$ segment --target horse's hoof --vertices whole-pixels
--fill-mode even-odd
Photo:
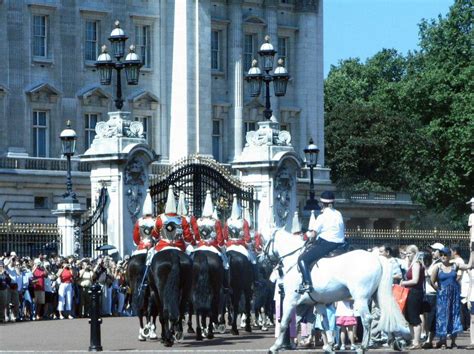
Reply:
[[[335,352],[332,346],[328,344],[327,344],[323,346],[322,349],[325,353],[333,353]]]
[[[260,329],[262,331],[266,331],[264,332],[268,331],[268,327],[264,326],[263,325]]]
[[[194,334],[195,332],[195,331],[192,327],[188,327],[187,332],[189,334]]]
[[[252,327],[250,325],[246,325],[245,327],[245,331],[251,333],[252,331]]]
[[[139,342],[140,341],[146,341],[146,338],[140,335],[138,337]]]
[[[158,339],[158,338],[155,332],[151,332],[149,336],[149,339],[154,341]]]
[[[184,336],[183,337],[183,332],[181,331],[177,331],[174,336],[175,341],[179,343],[182,341]]]
[[[393,349],[396,351],[405,351],[406,345],[406,341],[403,339],[395,339],[393,343]]]
[[[232,328],[231,330],[231,334],[234,335],[239,335],[239,331],[236,329]]]
[[[207,328],[203,328],[202,330],[203,336],[207,337],[208,333],[209,332]]]
[[[174,343],[172,342],[174,341],[168,340],[163,343],[165,347],[172,347]]]
[[[214,333],[210,332],[209,332],[206,337],[208,338],[206,339],[213,339],[214,337]]]
[[[226,330],[226,328],[225,324],[219,324],[217,327],[217,332],[221,334],[225,334]]]

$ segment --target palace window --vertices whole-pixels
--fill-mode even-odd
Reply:
[[[136,52],[140,57],[145,68],[151,68],[151,25],[136,25],[135,28],[135,40]]]
[[[33,40],[32,38],[33,46],[33,56],[39,58],[48,58],[49,54],[49,42],[49,17],[45,15],[33,15],[33,25],[32,32]]]
[[[137,121],[141,122],[143,126],[143,133],[144,137],[151,146],[151,136],[150,132],[151,116],[137,116],[134,118],[136,122]]]
[[[257,46],[256,43],[257,39],[257,35],[255,34],[245,34],[244,39],[243,62],[244,66],[243,69],[246,74],[251,67],[252,63],[252,59],[257,59],[257,49],[256,51]]]
[[[96,61],[98,57],[99,53],[99,21],[90,21],[85,21],[85,61]]]
[[[89,113],[85,114],[85,150],[89,149],[96,135],[95,129],[96,125],[99,120],[99,114],[95,113]]]
[[[47,137],[48,131],[48,115],[46,111],[33,111],[33,157],[48,157],[48,141]]]
[[[214,29],[211,33],[211,69],[214,70],[218,71],[222,71],[221,60],[221,46],[220,42],[221,32]]]
[[[213,120],[212,141],[212,148],[213,156],[216,161],[221,161],[222,155],[222,151],[221,153],[222,147],[222,125],[221,120]]]
[[[284,60],[284,65],[288,70],[289,64],[288,56],[289,50],[289,46],[288,48],[289,41],[288,37],[278,37],[278,39],[277,60],[281,58]]]

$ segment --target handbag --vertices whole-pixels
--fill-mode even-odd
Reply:
[[[401,311],[404,312],[406,305],[407,298],[410,290],[409,288],[406,288],[397,284],[393,284],[392,292],[396,302],[399,306]]]

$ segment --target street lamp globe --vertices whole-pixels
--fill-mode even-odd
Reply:
[[[120,27],[120,23],[117,19],[115,22],[115,27],[108,39],[112,44],[113,53],[115,57],[119,60],[124,56],[125,52],[125,43],[128,38],[125,34],[125,33]]]
[[[315,145],[312,138],[310,138],[309,143],[309,145],[304,149],[304,153],[306,158],[306,162],[307,166],[311,168],[316,166],[320,149]]]
[[[265,36],[265,43],[261,46],[259,52],[258,50],[258,54],[263,58],[263,67],[265,71],[271,71],[273,68],[273,64],[274,56],[277,52],[275,51],[273,46],[270,42],[270,38],[267,34],[267,36]]]
[[[102,52],[97,59],[95,65],[98,69],[100,78],[100,81],[102,85],[111,85],[112,70],[114,66],[111,56],[108,54],[107,47],[108,46],[104,45],[102,47]]]
[[[76,148],[77,135],[75,131],[74,130],[70,128],[70,121],[68,121],[67,124],[67,128],[62,131],[60,135],[60,137],[62,145],[62,151],[63,155],[67,156],[71,156],[74,155]]]
[[[135,52],[135,45],[130,45],[129,52],[125,59],[124,64],[127,81],[129,85],[137,85],[139,80],[139,75],[140,67],[142,66],[142,62],[139,57]]]
[[[286,94],[287,84],[289,79],[289,75],[285,67],[284,66],[284,61],[281,57],[278,61],[278,65],[273,74],[273,79],[275,96],[279,96],[277,97],[283,96]]]
[[[252,62],[252,67],[250,68],[246,77],[247,82],[250,84],[250,96],[252,97],[256,97],[260,95],[261,90],[262,78],[262,74],[260,68],[258,67],[258,63],[256,59],[255,58]]]

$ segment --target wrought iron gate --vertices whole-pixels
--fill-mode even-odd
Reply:
[[[101,246],[107,243],[107,236],[106,223],[103,219],[104,213],[108,198],[107,189],[104,185],[101,189],[98,201],[94,210],[85,213],[80,223],[80,225],[82,236],[82,241],[83,257],[89,257],[94,256],[100,253],[95,250],[97,246]]]
[[[183,159],[169,167],[163,172],[152,180],[150,184],[150,192],[157,215],[164,212],[169,186],[172,184],[176,200],[178,200],[180,190],[184,192],[186,203],[190,214],[199,217],[201,216],[207,190],[211,191],[212,199],[220,220],[225,221],[230,215],[232,207],[233,197],[236,193],[239,204],[244,208],[248,208],[251,222],[254,227],[257,228],[256,219],[255,215],[258,207],[258,201],[254,199],[254,192],[253,187],[245,185],[214,160],[197,155],[192,155]]]

